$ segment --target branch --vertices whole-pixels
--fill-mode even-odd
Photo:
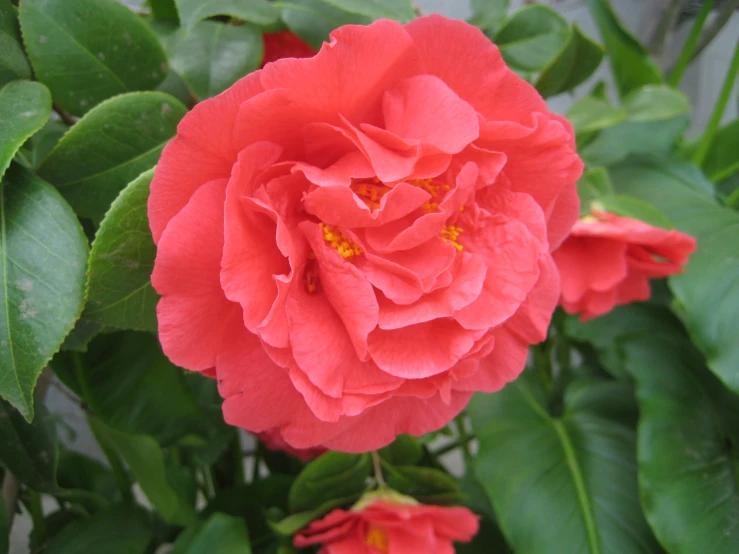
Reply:
[[[58,114],[64,123],[70,126],[74,125],[78,120],[73,116],[64,110],[59,106],[55,103],[53,106],[54,111]]]
[[[15,478],[10,472],[6,470],[3,480],[2,487],[2,497],[6,507],[6,511],[8,515],[8,528],[11,528],[16,511],[16,504],[20,490],[19,482]]]
[[[674,27],[678,17],[683,0],[670,0],[670,4],[663,10],[662,15],[649,44],[649,52],[656,57],[660,57],[664,52],[667,37]]]
[[[699,56],[702,52],[715,38],[729,21],[733,14],[739,7],[739,0],[727,0],[722,6],[712,23],[707,27],[698,44],[693,54],[692,60]]]

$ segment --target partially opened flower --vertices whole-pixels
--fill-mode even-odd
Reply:
[[[550,253],[565,238],[580,209],[574,185],[582,170],[570,124],[550,112],[535,90],[506,67],[498,50],[476,27],[433,15],[404,25],[385,20],[338,29],[314,58],[282,59],[248,76],[221,95],[201,103],[182,120],[176,138],[165,148],[150,189],[149,220],[158,251],[152,281],[162,298],[157,309],[162,348],[175,364],[200,372],[215,367],[226,421],[254,432],[276,429],[295,448],[321,446],[344,451],[366,451],[387,445],[400,433],[419,435],[442,427],[464,408],[474,391],[496,391],[521,373],[529,345],[543,340],[559,294],[559,278]]]
[[[553,255],[560,271],[562,284],[561,305],[569,314],[580,314],[582,321],[608,313],[616,306],[650,298],[649,279],[666,277],[680,272],[697,245],[694,238],[678,231],[661,229],[636,219],[618,216],[612,213],[594,210],[591,214],[581,219],[575,224],[569,237]]]
[[[381,553],[404,554],[448,554],[454,552],[453,542],[469,542],[477,534],[479,527],[479,517],[466,508],[430,506],[378,500],[365,507],[349,511],[335,510],[319,521],[314,522],[295,537],[294,544],[299,548],[321,544],[320,554],[374,554]]]

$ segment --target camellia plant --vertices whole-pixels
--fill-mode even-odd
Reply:
[[[696,15],[673,68],[654,61],[672,37],[681,1],[666,7],[647,48],[621,24],[607,0],[586,0],[601,37],[588,37],[549,7],[534,4],[510,11],[507,0],[473,0],[469,23],[423,13],[408,0],[150,0],[137,12],[113,0],[0,0],[0,477],[0,554],[6,554],[23,518],[31,524],[27,551],[52,554],[285,554],[301,552],[328,554],[562,554],[736,554],[739,550],[739,342],[739,161],[737,121],[720,126],[739,71],[739,45],[704,133],[689,140],[690,102],[678,89],[687,67],[724,24],[737,3],[727,0],[706,27],[715,2],[707,0]],[[50,389],[76,403],[99,449],[80,453],[68,439],[70,423],[44,406]],[[551,112],[545,100],[578,89],[577,99],[565,116]],[[590,79],[606,57],[612,85]]]

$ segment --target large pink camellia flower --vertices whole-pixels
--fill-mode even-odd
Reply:
[[[554,254],[555,261],[560,271],[562,283],[561,304],[569,314],[579,314],[582,321],[608,313],[616,306],[649,299],[651,293],[649,279],[666,277],[680,272],[697,245],[694,238],[678,231],[661,229],[639,220],[621,216],[600,210],[593,210],[590,214],[580,220],[573,226],[572,233]]]
[[[550,112],[535,90],[506,67],[498,50],[476,27],[433,15],[402,25],[388,20],[337,29],[313,58],[279,60],[244,78],[227,91],[196,106],[180,123],[177,136],[166,146],[151,186],[148,213],[158,252],[151,282],[162,297],[158,305],[159,335],[165,352],[175,364],[195,371],[216,371],[226,421],[254,432],[276,429],[295,448],[319,446],[356,453],[384,446],[401,433],[417,435],[440,428],[464,408],[474,391],[496,391],[521,373],[529,345],[543,340],[559,294],[559,278],[550,253],[566,237],[580,209],[574,184],[582,171],[570,124]]]

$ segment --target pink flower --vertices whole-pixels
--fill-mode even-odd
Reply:
[[[666,277],[681,271],[689,256],[696,249],[696,242],[693,237],[674,230],[664,230],[638,220],[601,211],[594,211],[574,225],[571,235],[553,255],[561,274],[562,286],[561,305],[570,314],[581,314],[582,321],[608,313],[617,305],[646,300],[650,297],[649,279]]]
[[[291,31],[280,31],[272,33],[267,33],[263,34],[264,53],[261,67],[276,60],[289,57],[294,58],[301,58],[313,56],[316,52],[314,49]]]
[[[498,50],[476,27],[433,15],[404,26],[384,19],[367,26],[342,26],[313,58],[279,60],[244,78],[227,91],[196,106],[181,122],[177,136],[166,146],[151,186],[148,214],[158,252],[151,282],[162,297],[158,305],[159,335],[165,352],[175,364],[200,372],[215,367],[226,421],[257,433],[277,428],[286,442],[298,449],[320,446],[354,453],[383,447],[401,433],[417,435],[441,428],[465,407],[474,391],[496,391],[521,373],[529,345],[543,340],[559,295],[559,278],[550,253],[567,235],[580,210],[575,185],[582,169],[569,122],[551,113],[535,90],[506,67]]]
[[[269,449],[275,451],[282,451],[289,455],[293,456],[304,462],[306,462],[326,452],[326,448],[320,447],[305,449],[297,449],[290,446],[283,438],[278,429],[271,429],[273,430],[264,431],[257,434],[258,439]]]
[[[381,553],[404,554],[450,554],[454,552],[453,541],[468,542],[477,534],[479,528],[478,517],[464,507],[444,507],[401,504],[382,501],[377,501],[359,511],[335,510],[319,521],[314,522],[295,537],[294,544],[299,548],[317,544],[323,545],[318,554],[374,554]]]

